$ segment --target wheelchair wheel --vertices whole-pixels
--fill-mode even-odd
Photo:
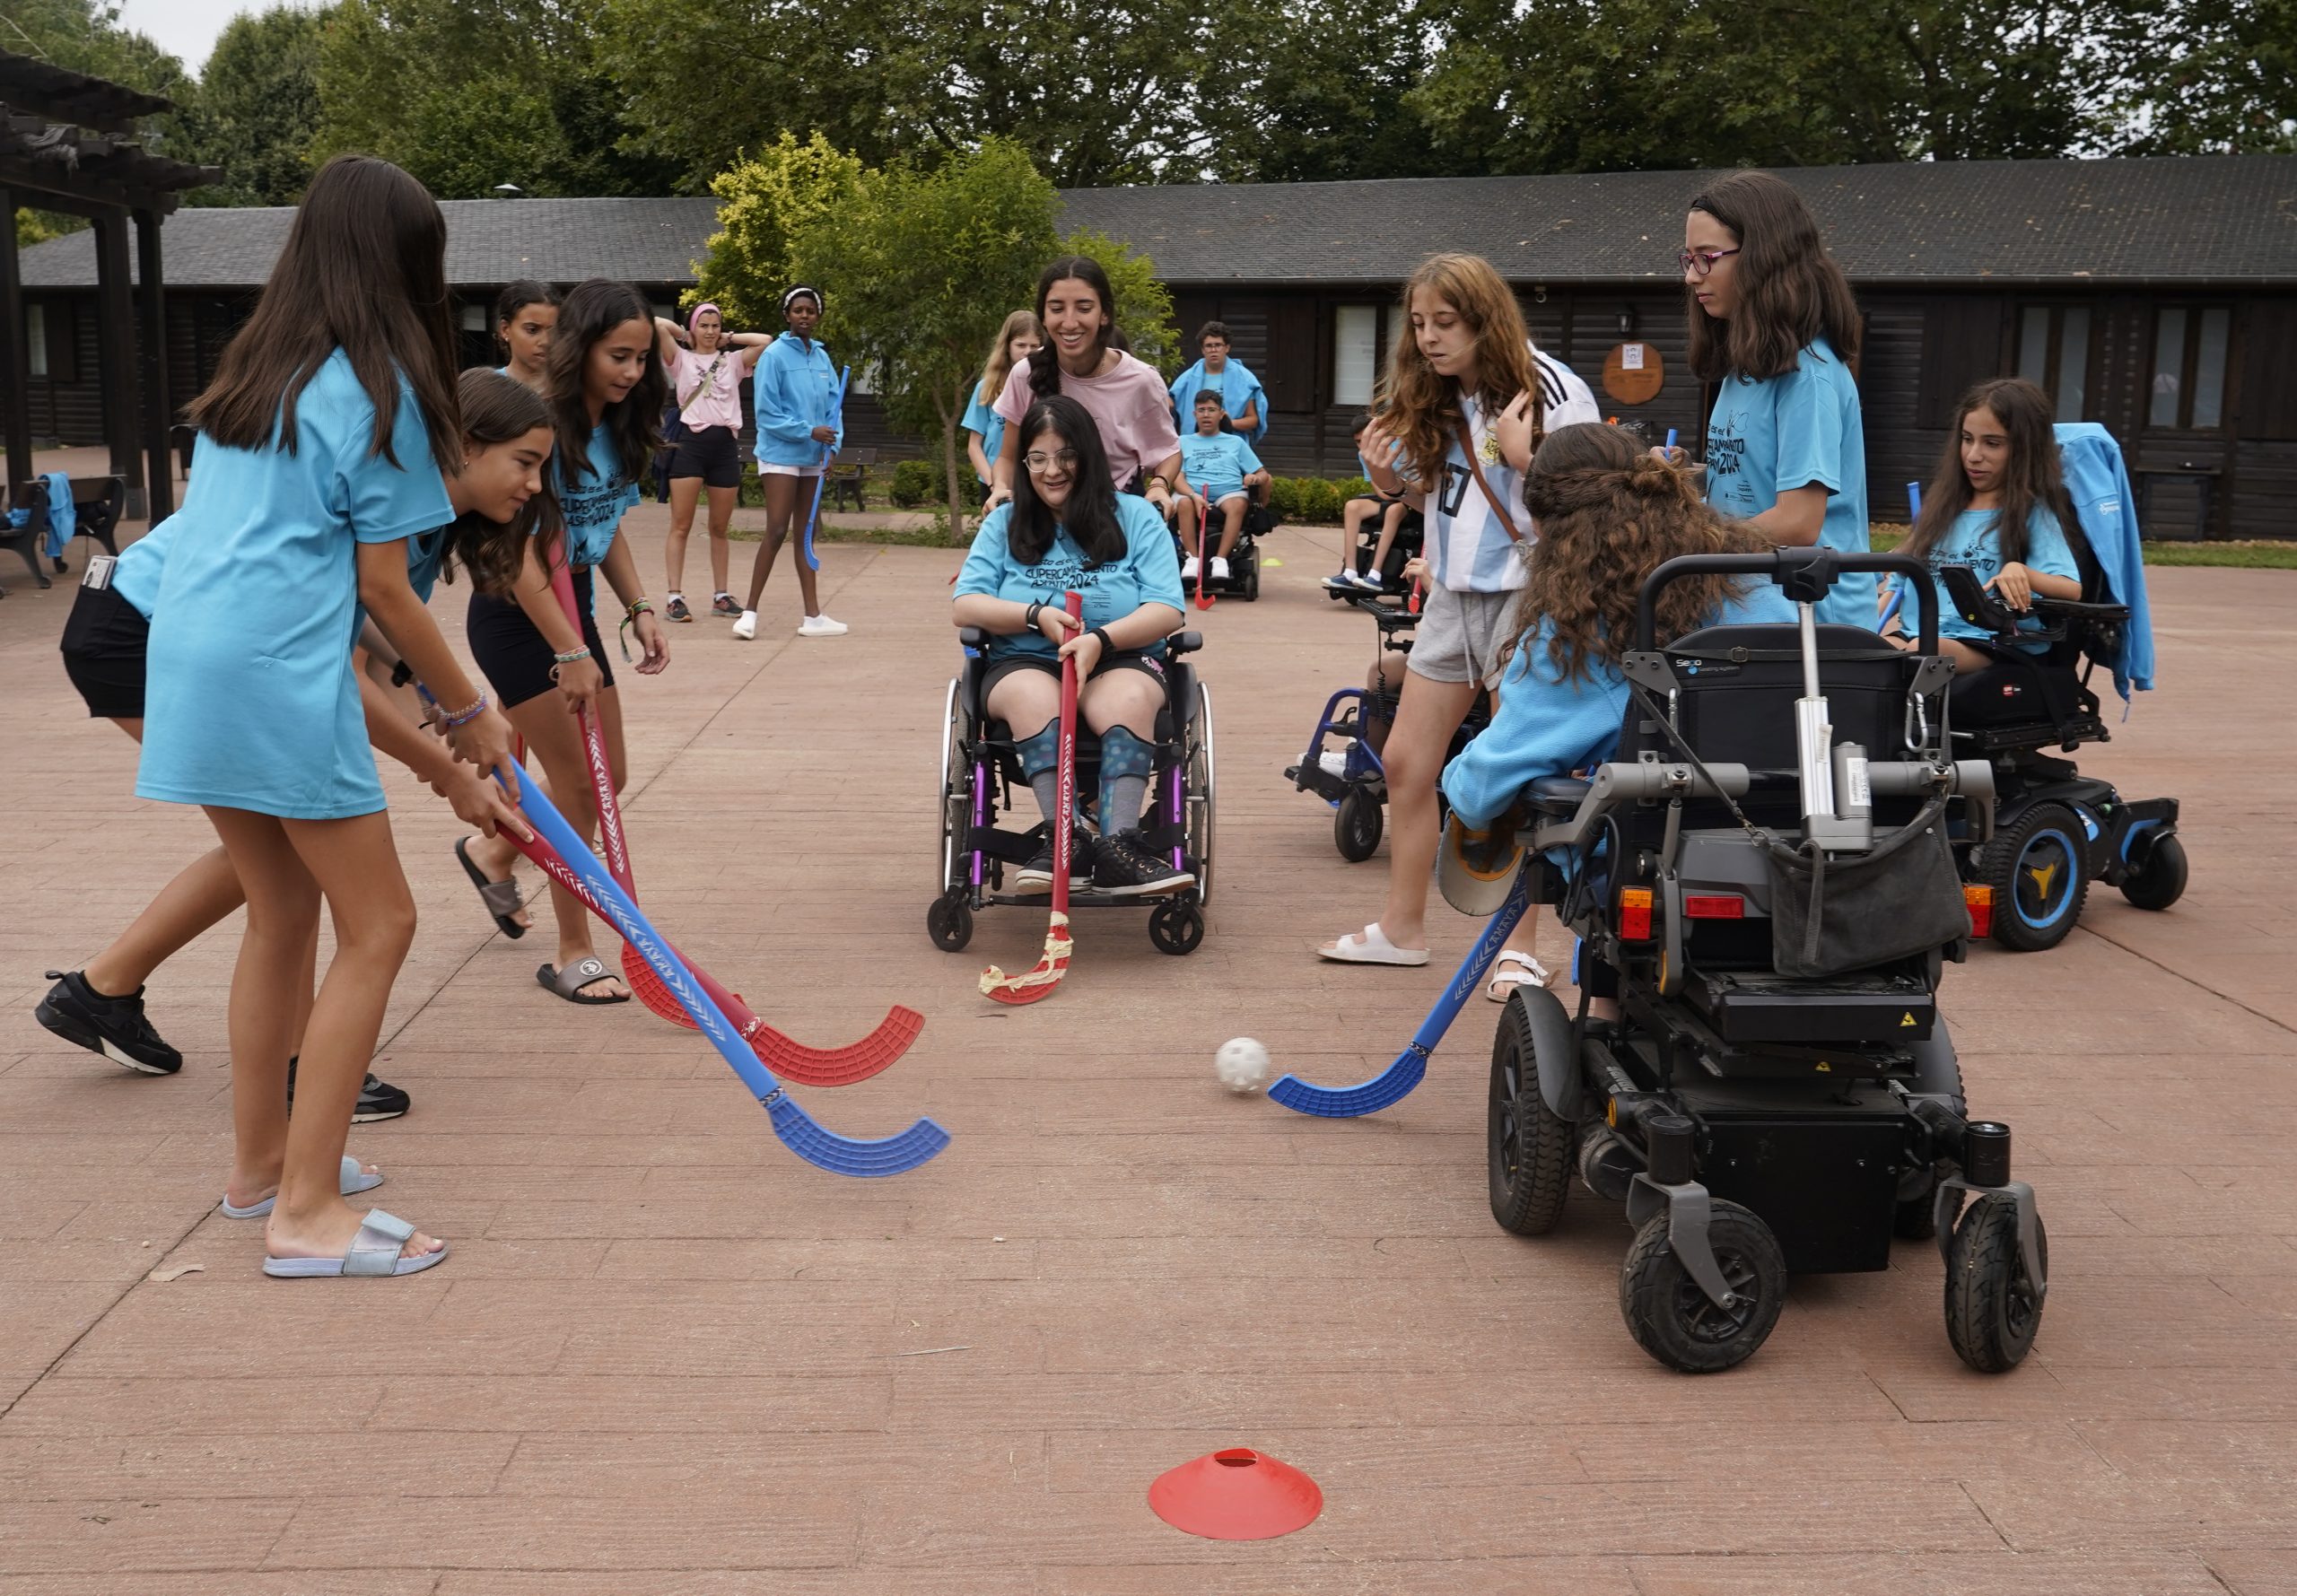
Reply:
[[[2145,851],[2141,861],[2122,881],[2118,890],[2133,906],[2150,911],[2163,911],[2179,900],[2188,883],[2188,864],[2179,839],[2173,835],[2159,839]]]
[[[1193,896],[1198,904],[1209,904],[1213,876],[1216,810],[1216,779],[1213,715],[1210,689],[1199,681],[1197,707],[1187,729],[1184,781],[1185,850],[1193,859],[1198,877]]]
[[[940,813],[940,872],[935,884],[938,894],[956,885],[959,841],[971,827],[971,772],[964,755],[964,730],[959,700],[963,679],[951,678],[945,701],[945,736],[941,746],[937,806]]]
[[[1334,843],[1342,858],[1351,862],[1361,862],[1372,857],[1383,835],[1384,807],[1365,785],[1351,786],[1339,802],[1334,814]]]
[[[974,915],[962,887],[953,887],[931,902],[926,917],[929,933],[937,946],[947,952],[961,952],[969,943],[974,929]]]
[[[2084,829],[2071,810],[2060,804],[2045,802],[2033,806],[1983,848],[1976,874],[1994,893],[1993,939],[2014,951],[2041,951],[2062,943],[2080,917],[2088,885]]]
[[[1246,570],[1240,586],[1239,596],[1244,602],[1256,602],[1259,596],[1260,583],[1260,572],[1258,560],[1254,558]]]
[[[1953,1232],[1948,1247],[1944,1292],[1944,1313],[1949,1341],[1963,1362],[1979,1373],[2001,1373],[2016,1365],[2029,1352],[2036,1335],[2043,1304],[2041,1294],[2028,1277],[2019,1243],[2016,1204],[2009,1199],[1989,1191],[1972,1202]],[[2048,1267],[2047,1236],[2037,1215],[2037,1253],[2046,1278]]]
[[[1553,1228],[1562,1215],[1574,1159],[1576,1127],[1550,1110],[1539,1088],[1536,1034],[1524,993],[1517,992],[1507,1003],[1493,1046],[1488,1096],[1488,1165],[1490,1208],[1501,1228],[1521,1235],[1543,1234]],[[1558,1002],[1551,995],[1541,990],[1529,1001]]]
[[[1185,894],[1166,900],[1152,911],[1149,920],[1150,941],[1159,951],[1177,956],[1190,954],[1201,943],[1205,929],[1205,917],[1201,907],[1192,894]]]
[[[1722,1276],[1739,1304],[1728,1312],[1715,1305],[1682,1268],[1669,1242],[1667,1213],[1657,1213],[1639,1230],[1622,1267],[1620,1289],[1621,1313],[1632,1337],[1653,1358],[1681,1373],[1713,1373],[1736,1366],[1760,1348],[1775,1326],[1783,1301],[1786,1273],[1776,1238],[1758,1216],[1736,1203],[1720,1199],[1712,1203],[1708,1236]]]

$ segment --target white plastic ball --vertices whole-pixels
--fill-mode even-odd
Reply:
[[[1240,1037],[1226,1042],[1218,1051],[1215,1060],[1216,1073],[1221,1083],[1233,1092],[1245,1095],[1257,1091],[1266,1083],[1270,1067],[1270,1057],[1266,1048],[1255,1039]]]

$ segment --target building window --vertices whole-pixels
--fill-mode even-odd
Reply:
[[[24,307],[26,346],[29,362],[29,376],[40,379],[49,375],[47,346],[45,306],[38,304],[29,304]]]
[[[1379,307],[1376,305],[1352,305],[1335,308],[1334,401],[1341,406],[1368,406],[1373,400],[1379,366]]]
[[[2086,381],[2092,318],[2086,306],[2026,306],[2021,316],[2017,374],[2039,387],[2053,398],[2057,422],[2080,421],[2085,418]]]
[[[2148,417],[2148,425],[2182,430],[2217,430],[2223,423],[2223,401],[2230,335],[2231,310],[2222,307],[2194,308],[2170,306],[2157,310]]]

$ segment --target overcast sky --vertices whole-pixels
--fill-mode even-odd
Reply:
[[[243,11],[268,9],[275,0],[123,0],[119,22],[126,28],[146,34],[165,49],[179,57],[194,74],[202,71],[217,36],[232,18]]]

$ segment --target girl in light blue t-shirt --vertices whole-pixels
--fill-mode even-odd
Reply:
[[[1860,405],[1853,368],[1861,347],[1858,312],[1846,277],[1823,246],[1815,221],[1794,188],[1767,173],[1740,170],[1715,181],[1691,200],[1681,257],[1690,327],[1690,365],[1715,391],[1704,447],[1707,500],[1720,514],[1746,521],[1779,545],[1819,545],[1861,554],[1869,549],[1867,491]],[[1873,628],[1877,623],[1874,575],[1841,575],[1816,609],[1820,621]]]
[[[993,408],[1013,367],[1025,362],[1045,342],[1043,326],[1032,310],[1012,311],[1002,326],[959,425],[967,435],[967,455],[983,487],[991,484],[1006,431],[1005,420]]]
[[[1984,588],[2022,618],[2020,630],[2038,630],[2042,624],[2030,614],[2033,596],[2078,600],[2082,593],[2081,571],[2071,541],[2081,532],[2063,480],[2049,397],[2029,380],[2008,379],[1981,382],[1961,398],[1945,453],[1926,493],[1914,528],[1899,552],[1928,563],[1937,592],[1941,648],[1965,675],[1986,668],[1995,658],[1973,644],[1991,641],[1996,635],[1962,619],[1944,587],[1943,568],[1958,563],[1971,566]],[[2045,650],[2048,643],[2039,640],[2012,645],[2033,653]],[[1911,631],[1916,615],[1910,606],[1901,609],[1901,624]]]

